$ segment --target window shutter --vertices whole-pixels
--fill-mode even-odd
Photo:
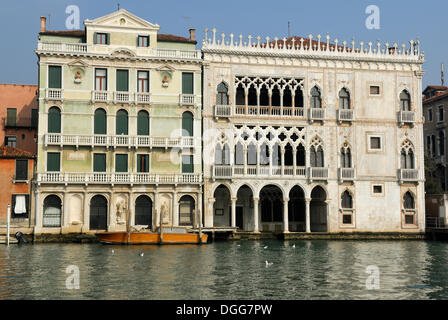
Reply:
[[[59,172],[60,170],[60,153],[47,153],[47,171],[54,171]]]
[[[184,112],[182,116],[182,126],[183,136],[193,136],[193,115],[189,112]]]
[[[182,73],[182,93],[185,94],[193,94],[193,73]]]
[[[15,108],[7,108],[7,117],[6,122],[7,126],[16,126],[17,120],[17,109]]]
[[[61,87],[61,66],[49,66],[49,81],[48,83],[50,88],[60,89]]]
[[[128,117],[127,112],[123,110],[119,110],[117,113],[116,118],[116,134],[119,135],[121,134],[126,135],[128,134]]]
[[[94,32],[93,37],[93,43],[96,44],[97,44],[97,34],[98,33]]]
[[[94,120],[94,134],[106,134],[107,130],[107,118],[105,110],[99,109],[95,111]]]
[[[61,118],[60,111],[57,107],[53,107],[49,109],[48,116],[48,132],[51,133],[60,133],[61,131]]]
[[[192,173],[194,172],[193,161],[193,156],[191,155],[183,155],[182,158],[182,173]]]
[[[106,35],[106,44],[109,45],[110,43],[110,34],[108,33],[104,34]]]
[[[106,154],[94,154],[94,172],[106,172]]]
[[[139,47],[140,46],[139,39],[140,41],[140,36],[137,36],[136,41],[137,39],[137,43],[136,46]]]
[[[137,134],[140,135],[149,135],[149,116],[147,112],[145,111],[141,111],[138,113],[137,122]]]
[[[123,91],[127,92],[128,90],[128,70],[117,70],[116,74],[117,78],[116,81],[117,81],[116,86],[116,91]]]
[[[115,161],[116,159],[115,168],[115,172],[126,172],[128,171],[127,160],[128,159],[127,154],[116,154],[116,156]]]
[[[15,179],[18,180],[27,180],[28,178],[28,160],[16,160],[16,168]]]
[[[38,109],[32,109],[31,114],[31,124],[32,128],[37,128],[38,126]]]

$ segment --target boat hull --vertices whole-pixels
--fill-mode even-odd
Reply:
[[[99,233],[95,234],[101,243],[110,244],[198,244],[200,243],[198,234],[190,233],[162,233],[162,242],[159,233],[145,232],[131,232],[129,238],[129,243],[128,240],[128,234],[125,232],[106,232],[104,233]],[[208,235],[202,234],[202,243],[207,243]]]

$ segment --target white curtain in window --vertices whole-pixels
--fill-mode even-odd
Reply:
[[[25,195],[17,195],[14,209],[14,213],[17,214],[21,214],[26,213],[26,199]]]

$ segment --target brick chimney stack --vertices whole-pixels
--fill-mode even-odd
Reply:
[[[45,32],[46,30],[46,17],[40,17],[41,23],[40,32]]]
[[[193,29],[189,29],[190,36],[190,40],[195,41],[196,41],[195,36],[195,31],[197,30]]]

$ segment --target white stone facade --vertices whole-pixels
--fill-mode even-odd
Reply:
[[[249,232],[269,231],[290,232],[386,232],[419,233],[425,230],[424,200],[423,125],[421,105],[421,86],[423,55],[420,51],[418,42],[410,41],[409,47],[386,44],[358,44],[326,40],[297,38],[261,42],[260,38],[228,38],[206,31],[203,47],[203,101],[204,227],[236,227]]]

